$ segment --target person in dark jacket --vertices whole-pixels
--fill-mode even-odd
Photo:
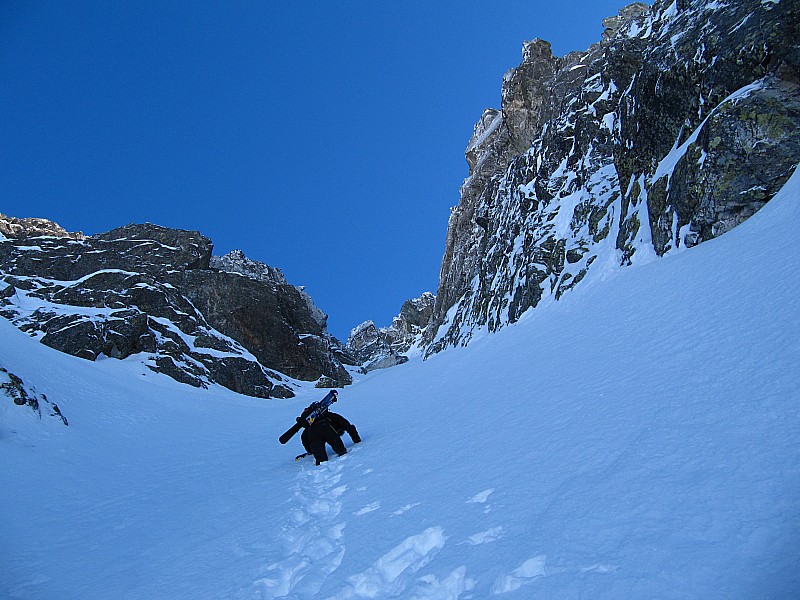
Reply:
[[[355,426],[341,415],[328,411],[317,417],[313,424],[303,430],[301,440],[306,452],[315,456],[317,465],[328,460],[326,449],[327,442],[339,456],[347,453],[341,438],[346,431],[354,443],[360,443],[361,439]]]

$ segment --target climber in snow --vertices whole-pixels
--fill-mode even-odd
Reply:
[[[317,465],[328,460],[326,444],[330,445],[339,456],[345,455],[347,451],[341,438],[346,431],[354,443],[360,443],[361,439],[355,426],[340,414],[334,413],[326,409],[325,411],[317,415],[311,424],[304,427],[301,437],[301,441],[307,453],[314,455]],[[306,418],[319,406],[315,403],[306,408],[298,419],[299,422],[307,423]]]

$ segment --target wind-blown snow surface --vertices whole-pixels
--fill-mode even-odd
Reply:
[[[800,596],[800,414],[800,287],[797,224],[800,220],[800,174],[795,174],[782,192],[752,219],[732,232],[687,251],[582,287],[558,303],[531,312],[515,326],[430,358],[372,374],[342,392],[336,409],[357,424],[365,442],[321,467],[291,460],[301,449],[298,439],[282,447],[276,441],[305,403],[324,394],[318,389],[291,401],[266,401],[237,396],[223,389],[196,390],[143,370],[135,360],[90,363],[51,351],[0,320],[0,363],[60,406],[70,427],[36,420],[31,411],[0,397],[0,597],[45,599],[388,598],[795,598]]]

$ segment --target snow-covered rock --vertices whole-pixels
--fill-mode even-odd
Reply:
[[[197,387],[216,382],[237,392],[260,397],[285,397],[294,395],[292,379],[346,385],[352,380],[340,361],[341,345],[326,333],[324,313],[316,309],[307,294],[287,283],[279,270],[245,258],[241,252],[215,262],[228,270],[210,269],[212,242],[198,233],[146,224],[127,226],[79,240],[62,237],[15,237],[0,242],[0,274],[5,285],[0,294],[0,314],[46,345],[91,361],[103,356],[120,359],[139,354],[150,368]]]
[[[364,373],[378,369],[386,368],[407,362],[408,358],[393,350],[386,338],[386,328],[378,329],[372,320],[368,320],[353,329],[349,335],[346,348],[355,358],[357,363],[361,366],[360,371]]]
[[[16,406],[28,406],[39,419],[48,418],[55,418],[64,425],[68,426],[68,420],[62,413],[57,404],[50,402],[45,394],[38,393],[35,389],[31,388],[17,375],[0,366],[0,393],[12,399]]]
[[[424,337],[428,355],[450,345],[466,344],[479,331],[492,331],[518,320],[524,312],[622,266],[644,263],[722,235],[754,214],[778,191],[800,159],[800,8],[796,2],[766,2],[751,0],[723,4],[712,0],[657,0],[651,8],[637,2],[605,21],[603,39],[585,51],[554,57],[547,42],[539,39],[524,43],[522,63],[503,77],[501,110],[486,109],[465,152],[471,173],[462,185],[460,202],[451,212],[434,314]]]
[[[246,257],[243,251],[236,249],[221,257],[216,256],[212,256],[209,263],[209,267],[222,271],[241,274],[247,277],[269,283],[280,284],[287,284],[284,274],[280,269],[269,266],[261,262],[250,259]]]
[[[420,341],[421,336],[430,321],[436,297],[431,292],[425,292],[420,297],[407,300],[401,308],[400,314],[393,319],[391,326],[379,328],[369,319],[352,330],[348,337],[346,349],[356,360],[362,373],[402,364],[408,361],[407,352]]]

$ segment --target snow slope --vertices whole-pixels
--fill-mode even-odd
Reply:
[[[800,222],[800,172],[795,174],[781,193],[749,221],[726,235],[679,254],[582,286],[559,302],[528,313],[518,324],[439,355],[366,376],[342,392],[336,409],[356,423],[365,442],[321,467],[291,461],[301,449],[298,439],[282,447],[276,441],[304,405],[324,392],[310,389],[297,400],[267,401],[238,396],[224,389],[197,390],[144,370],[136,360],[87,362],[47,349],[0,319],[0,364],[60,406],[70,425],[35,418],[32,412],[0,396],[0,597],[37,599],[484,598],[794,598],[800,596],[800,471],[798,398],[800,387],[800,285],[796,223]]]

